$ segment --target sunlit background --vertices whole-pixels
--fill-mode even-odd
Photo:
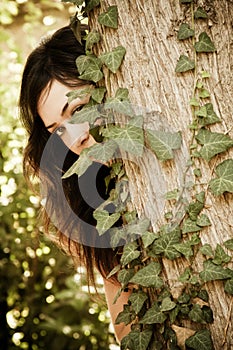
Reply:
[[[82,269],[75,271],[70,260],[44,237],[43,230],[38,223],[39,203],[37,196],[30,191],[22,175],[22,154],[26,139],[25,131],[21,126],[18,118],[17,103],[21,76],[26,57],[31,50],[45,34],[69,23],[70,17],[75,13],[76,9],[72,4],[49,0],[1,0],[0,7],[0,156],[0,282],[0,350],[24,349],[41,350],[65,350],[106,349],[115,350],[120,348],[116,345],[103,297],[102,280],[98,277],[100,295],[97,299],[93,290],[93,299],[87,292],[85,273]]]

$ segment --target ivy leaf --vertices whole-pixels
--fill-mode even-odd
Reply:
[[[79,78],[84,80],[88,80],[96,82],[102,79],[103,78],[103,74],[100,69],[101,67],[101,61],[97,58],[93,56],[80,55],[76,60],[76,64],[78,71],[80,75]]]
[[[106,278],[108,279],[114,275],[121,269],[121,265],[119,264],[115,266],[110,272],[107,276]]]
[[[198,110],[195,114],[199,117],[199,121],[200,125],[204,126],[216,123],[221,121],[220,119],[215,112],[214,112],[212,103],[207,103]]]
[[[142,237],[143,244],[145,248],[146,248],[152,244],[155,240],[156,239],[159,237],[159,234],[154,232],[146,231],[147,232],[143,233],[141,239]]]
[[[233,161],[232,159],[228,159],[226,160],[225,160],[216,167],[216,173],[218,177],[214,179],[211,180],[209,184],[211,190],[214,195],[220,195],[224,193],[224,192],[228,192],[233,193]]]
[[[211,223],[207,215],[205,214],[201,214],[200,217],[198,217],[196,222],[198,226],[204,227],[212,225],[211,224]]]
[[[115,94],[115,98],[116,98],[121,101],[126,100],[128,100],[129,94],[129,92],[127,88],[118,88]]]
[[[155,262],[151,262],[148,266],[144,267],[138,271],[130,281],[131,283],[135,283],[145,287],[148,287],[161,288],[163,284],[163,280],[157,275],[161,272],[161,266],[159,263]]]
[[[210,38],[207,34],[208,33],[202,32],[199,36],[199,41],[195,43],[195,45],[194,46],[197,52],[212,52],[216,51],[216,49],[213,43]]]
[[[106,88],[104,87],[98,87],[100,88],[96,88],[91,91],[91,96],[93,100],[100,104],[102,102],[104,95],[106,91]]]
[[[196,11],[194,13],[194,18],[197,19],[204,19],[208,18],[208,16],[206,12],[203,8],[199,7],[198,7]]]
[[[131,331],[129,335],[134,345],[134,347],[132,348],[139,350],[147,350],[148,348],[148,346],[152,336],[152,331],[147,329],[146,329],[142,331],[136,330]]]
[[[162,253],[169,259],[174,259],[180,256],[180,253],[175,249],[174,245],[180,243],[180,238],[181,234],[179,229],[176,229],[170,233],[163,234],[162,236],[155,241],[149,253],[150,256],[155,256]]]
[[[69,2],[74,4],[75,5],[80,6],[84,3],[83,2],[82,0],[62,0],[62,2]]]
[[[155,153],[159,160],[163,161],[174,158],[173,157],[173,150],[178,149],[181,147],[181,135],[179,132],[175,133],[165,132],[153,130],[146,130],[146,135],[148,143],[153,152]]]
[[[130,101],[125,99],[123,100],[121,100],[115,97],[108,97],[104,106],[106,110],[112,110],[118,113],[120,113],[127,116],[133,116],[134,114]]]
[[[89,158],[88,153],[88,149],[84,149],[81,153],[78,160],[74,163],[62,177],[62,179],[68,178],[74,174],[78,174],[80,176],[84,174],[88,167],[92,164],[92,160]]]
[[[229,293],[229,294],[233,295],[233,279],[230,279],[226,281],[224,288],[225,292]]]
[[[201,157],[208,161],[215,155],[225,151],[229,148],[233,146],[233,140],[228,136],[221,133],[212,132],[208,130],[204,129],[201,129],[198,133],[196,137],[197,140],[199,144],[203,145],[200,151],[200,153]]]
[[[120,348],[122,350],[128,350],[132,348],[133,347],[133,343],[131,338],[130,337],[130,333],[128,333],[124,338],[123,337],[121,341]]]
[[[226,248],[230,250],[233,250],[233,239],[230,239],[224,242],[223,243]]]
[[[182,254],[187,258],[190,258],[188,257],[193,256],[193,251],[192,247],[191,247],[189,242],[184,242],[186,243],[175,244],[174,247],[176,250]]]
[[[127,224],[129,225],[125,226],[126,230],[129,235],[137,234],[139,235],[143,235],[144,232],[146,232],[150,225],[150,220],[147,218],[142,218],[135,223]]]
[[[118,280],[122,285],[123,288],[125,288],[134,274],[134,270],[132,269],[124,269],[120,271],[118,275]]]
[[[118,28],[118,11],[117,6],[109,6],[106,12],[103,13],[98,16],[98,22],[103,25],[107,27],[113,28],[116,29]]]
[[[120,312],[117,317],[115,321],[115,325],[116,324],[124,323],[126,325],[130,324],[132,320],[132,313],[130,309],[130,306],[128,305],[124,305],[123,307],[123,311]]]
[[[196,332],[193,336],[192,336],[186,340],[185,344],[189,347],[195,350],[214,350],[214,349],[210,333],[210,331],[206,329]]]
[[[221,246],[222,245],[217,244],[213,261],[213,263],[217,265],[221,265],[222,263],[226,263],[230,261],[231,259],[231,257],[227,254],[226,254],[224,250]]]
[[[96,7],[100,4],[100,0],[89,0],[86,6],[85,7],[85,11],[87,12],[91,11],[94,7]]]
[[[208,260],[204,262],[204,269],[200,274],[200,278],[205,282],[215,280],[220,280],[227,279],[231,277],[230,272],[226,269],[225,269],[221,266],[216,265],[210,260]]]
[[[92,88],[91,87],[80,89],[70,91],[65,95],[68,97],[68,101],[66,101],[70,104],[73,100],[78,98],[81,99],[86,98],[91,92]]]
[[[94,104],[90,102],[84,106],[81,111],[79,111],[75,112],[70,121],[70,123],[75,124],[80,124],[85,122],[89,122],[89,124],[94,124],[97,119],[101,117],[100,116],[97,105],[92,105]]]
[[[167,316],[160,310],[158,305],[156,304],[149,309],[148,310],[145,314],[142,319],[139,323],[144,324],[151,324],[162,323],[166,320]]]
[[[196,220],[198,215],[201,211],[203,209],[204,205],[202,202],[198,201],[190,203],[187,209],[187,211],[191,220],[195,221]]]
[[[100,41],[100,33],[98,31],[94,30],[90,32],[89,31],[88,36],[87,34],[85,41],[86,39],[85,48],[87,50],[92,49],[92,46]]]
[[[89,157],[93,157],[96,161],[105,163],[111,160],[112,159],[115,152],[118,147],[115,141],[113,140],[107,140],[109,141],[94,144],[89,150],[88,153]]]
[[[192,3],[194,1],[192,0],[180,0],[181,3]]]
[[[140,128],[136,127],[129,122],[126,126],[122,127],[118,126],[108,126],[108,129],[103,130],[103,136],[112,139],[118,144],[119,148],[124,150],[132,154],[139,156],[141,156],[143,152],[144,143],[143,130]]]
[[[147,294],[144,292],[139,290],[134,292],[130,295],[129,300],[131,303],[132,308],[135,313],[138,314],[142,308],[145,302],[148,298]]]
[[[210,94],[208,90],[204,88],[200,89],[198,93],[199,97],[200,98],[204,99],[210,97]]]
[[[190,28],[190,26],[186,23],[182,23],[180,27],[178,33],[178,38],[179,40],[183,40],[191,37],[194,36],[194,30]]]
[[[102,235],[110,228],[115,224],[120,217],[120,213],[114,213],[110,215],[107,210],[98,210],[98,209],[94,211],[93,215],[94,217],[97,221],[97,223],[96,227],[100,236]]]
[[[176,303],[172,301],[170,297],[165,297],[162,301],[162,302],[161,306],[160,311],[165,312],[165,311],[169,311],[175,308],[176,307]]]
[[[189,218],[188,218],[184,220],[182,228],[182,233],[184,234],[193,232],[197,232],[201,230],[203,228],[199,226],[196,223],[196,221],[194,221]]]
[[[191,70],[195,68],[195,64],[194,60],[191,60],[188,56],[182,55],[181,55],[178,60],[177,64],[176,65],[175,72],[180,73],[182,73]]]
[[[124,246],[122,255],[120,261],[123,266],[127,265],[128,264],[132,261],[136,259],[140,256],[140,252],[141,251],[137,250],[138,246],[136,242],[130,242]]]
[[[205,321],[203,315],[202,310],[199,304],[195,304],[192,308],[189,313],[189,318],[194,322],[201,323],[205,323]]]
[[[210,245],[211,244],[207,244],[207,243],[203,245],[200,249],[200,251],[202,254],[210,257],[214,255],[212,248]]]
[[[126,50],[123,46],[119,46],[117,47],[111,51],[106,53],[104,53],[99,57],[104,64],[114,73],[116,73],[120,66],[124,57]]]

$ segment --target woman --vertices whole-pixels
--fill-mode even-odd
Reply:
[[[85,174],[79,178],[75,175],[63,180],[61,178],[78,157],[82,150],[92,145],[96,142],[90,132],[88,123],[74,125],[68,122],[74,112],[81,109],[88,101],[90,97],[76,98],[68,104],[67,92],[74,90],[82,89],[93,84],[79,79],[75,61],[78,56],[85,54],[84,48],[76,39],[70,27],[64,27],[53,34],[51,38],[46,39],[29,55],[23,74],[19,104],[21,118],[29,136],[28,143],[25,150],[23,163],[26,178],[37,177],[42,184],[42,199],[46,201],[44,216],[44,223],[45,231],[48,235],[53,225],[55,230],[55,240],[65,251],[71,255],[76,265],[81,264],[86,266],[89,281],[94,283],[94,271],[96,267],[103,277],[107,303],[114,324],[115,318],[122,309],[128,298],[130,292],[123,292],[114,305],[113,300],[119,288],[116,277],[107,280],[107,276],[114,266],[118,264],[119,256],[118,249],[110,249],[108,235],[100,238],[95,228],[96,223],[92,215],[95,208],[106,199],[106,190],[104,180],[108,173],[108,167],[94,162]],[[129,326],[121,325],[115,325],[116,338],[120,341],[129,331]],[[93,190],[97,186],[98,196],[93,195]],[[93,173],[96,174],[96,185],[93,181]]]

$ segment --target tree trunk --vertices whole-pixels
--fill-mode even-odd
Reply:
[[[193,94],[195,77],[193,70],[183,74],[175,73],[176,62],[181,54],[193,56],[192,40],[181,41],[177,40],[177,33],[181,23],[191,23],[191,15],[190,4],[182,4],[177,0],[130,0],[126,1],[114,0],[101,1],[101,8],[97,8],[90,16],[90,28],[97,28],[102,34],[102,40],[97,48],[98,54],[104,51],[109,51],[120,45],[124,46],[127,50],[123,64],[117,74],[110,76],[110,90],[113,96],[118,87],[128,88],[133,105],[142,107],[144,111],[144,120],[145,126],[151,129],[168,131],[172,132],[181,131],[182,137],[182,149],[175,151],[174,160],[161,163],[156,159],[155,155],[148,151],[142,158],[138,158],[135,163],[125,161],[126,170],[130,180],[132,200],[140,216],[146,214],[151,219],[154,230],[158,229],[159,225],[164,222],[164,213],[170,208],[165,198],[165,193],[176,188],[184,188],[185,195],[188,200],[192,199],[193,191],[188,189],[188,183],[194,181],[193,171],[187,165],[192,134],[188,126],[192,121],[192,114],[189,101]],[[210,79],[206,79],[205,84],[211,95],[206,101],[212,103],[215,111],[222,121],[210,127],[210,131],[228,133],[232,138],[232,112],[233,80],[231,75],[232,69],[232,44],[233,32],[232,28],[233,8],[233,0],[195,1],[195,7],[202,6],[208,14],[208,19],[195,21],[195,30],[197,38],[201,32],[206,31],[214,43],[217,51],[213,53],[198,55],[198,67],[211,73]],[[206,285],[210,298],[210,305],[214,313],[214,322],[210,326],[213,341],[215,349],[233,349],[233,317],[232,296],[224,292],[221,282],[210,282]],[[208,243],[215,249],[216,245],[232,237],[233,228],[232,201],[233,197],[230,193],[215,197],[208,190],[204,212],[208,215],[212,225],[201,231],[200,237],[203,244]],[[227,151],[213,158],[209,163],[203,160],[196,160],[195,165],[201,169],[202,176],[201,183],[208,183],[213,175],[215,166],[227,158],[232,157],[232,151]],[[180,258],[174,262],[164,258],[164,273],[170,286],[174,289],[179,286],[174,282],[188,264],[187,260]],[[118,5],[119,22],[117,30],[101,27],[97,21],[97,15],[105,11],[109,5]],[[203,258],[197,254],[194,262],[200,272],[203,268]],[[203,190],[202,186],[198,184],[197,189]]]

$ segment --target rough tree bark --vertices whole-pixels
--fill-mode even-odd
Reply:
[[[188,158],[188,151],[191,135],[188,125],[192,119],[191,110],[188,102],[192,96],[194,80],[193,72],[188,72],[182,75],[175,73],[175,67],[180,54],[190,54],[190,40],[186,43],[177,41],[177,31],[182,22],[190,22],[190,5],[182,4],[177,0],[106,0],[101,2],[101,7],[96,9],[90,16],[90,28],[97,28],[102,34],[102,40],[97,48],[97,54],[110,50],[119,45],[125,46],[127,52],[122,66],[119,73],[110,76],[110,89],[113,94],[119,86],[129,88],[130,98],[133,104],[145,108],[147,112],[144,116],[145,125],[157,130],[174,131],[181,131],[183,140],[182,149],[177,151],[174,160],[159,164],[155,156],[148,151],[144,157],[136,160],[137,166],[132,162],[126,162],[126,167],[131,185],[131,192],[134,204],[140,214],[146,214],[151,220],[155,230],[163,220],[164,213],[167,208],[163,197],[166,191],[183,186],[183,176]],[[208,21],[201,20],[197,21],[196,33],[206,31],[214,42],[217,52],[209,54],[202,54],[198,56],[198,66],[211,73],[211,77],[206,81],[207,87],[211,93],[211,101],[218,116],[222,119],[222,123],[211,126],[211,131],[224,132],[233,137],[231,104],[233,93],[233,80],[231,74],[233,66],[232,58],[233,54],[233,30],[232,26],[233,10],[233,0],[223,0],[199,0],[194,3],[203,7],[208,13]],[[210,325],[213,342],[216,349],[233,349],[233,315],[232,296],[225,294],[221,283],[213,282],[206,284],[210,297],[210,305],[214,313],[214,323]],[[201,239],[203,243],[208,243],[213,247],[227,239],[232,238],[233,232],[232,193],[215,197],[208,192],[205,211],[210,219],[212,225],[201,232]],[[97,15],[105,11],[109,5],[117,5],[119,16],[119,25],[118,30],[103,28],[97,23]],[[164,273],[171,287],[176,288],[174,282],[184,269],[187,264],[187,260],[177,259],[176,263],[164,259]],[[211,178],[215,166],[223,160],[233,156],[231,151],[220,155],[209,162],[201,161],[199,165],[203,175],[202,181],[207,183]],[[201,271],[203,262],[201,257],[197,254],[196,262],[197,268]],[[193,181],[192,171],[188,171],[186,181]]]

